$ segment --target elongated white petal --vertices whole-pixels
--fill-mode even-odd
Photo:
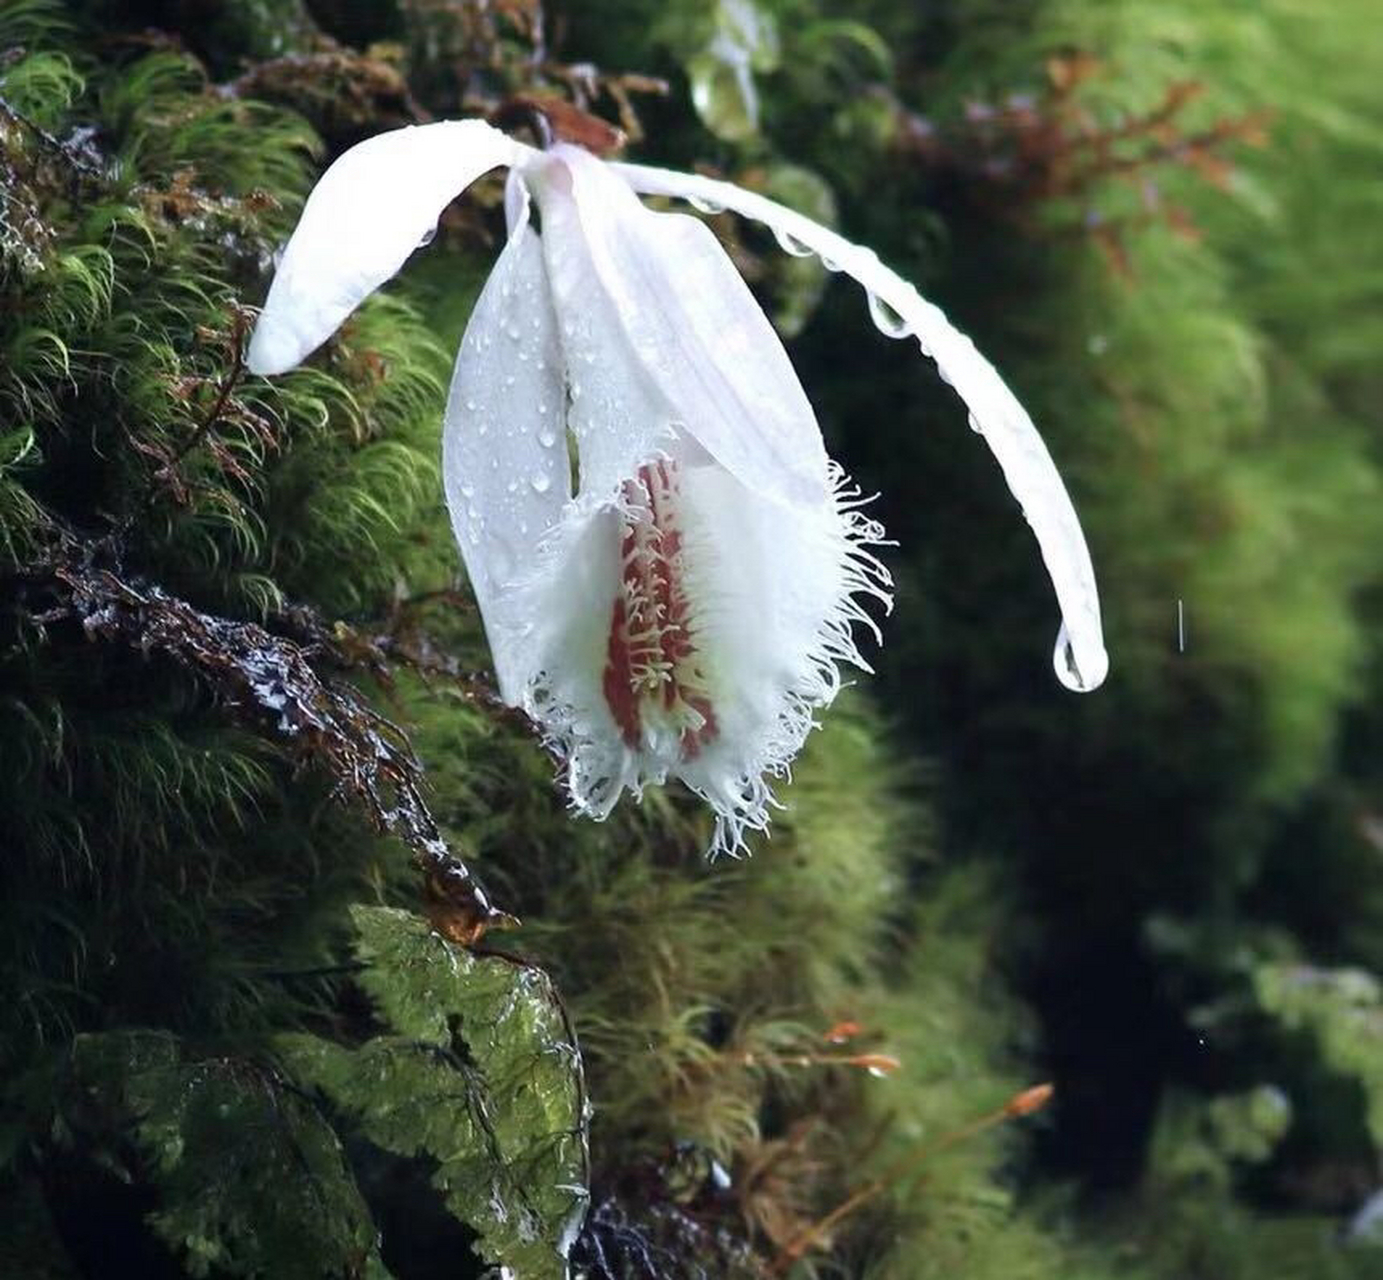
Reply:
[[[539,545],[556,526],[570,494],[562,360],[541,246],[524,209],[471,315],[457,358],[444,421],[443,466],[446,497],[454,531],[485,623],[502,695],[517,705],[533,673],[529,656],[534,622],[514,584],[535,572]]]
[[[669,405],[678,427],[763,499],[820,507],[827,491],[827,461],[817,421],[776,332],[711,231],[696,218],[648,211],[610,167],[579,148],[559,145],[527,170],[543,211],[543,239],[575,385],[586,380],[583,366],[603,361],[617,332],[637,367],[636,374]],[[586,316],[591,318],[589,341],[568,330]]]
[[[1037,539],[1064,616],[1053,659],[1058,678],[1070,689],[1087,692],[1103,682],[1108,669],[1093,569],[1080,524],[1056,468],[1032,421],[989,362],[946,319],[943,313],[879,260],[875,254],[780,204],[726,182],[638,165],[609,165],[638,192],[684,198],[706,207],[727,208],[769,226],[788,252],[814,251],[831,268],[846,272],[864,286],[876,324],[891,337],[913,336],[967,405],[973,426],[984,435]]]
[[[480,176],[493,168],[521,163],[532,151],[481,120],[462,120],[407,127],[375,136],[349,149],[330,166],[312,192],[280,262],[248,353],[248,368],[256,374],[276,374],[293,367],[330,336],[363,299],[394,275],[413,251],[432,233],[444,207]]]

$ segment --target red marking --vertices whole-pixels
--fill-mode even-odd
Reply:
[[[626,636],[626,605],[622,594],[616,598],[613,608],[606,664],[603,675],[603,690],[607,703],[627,745],[631,748],[637,748],[640,737],[641,722],[639,704],[631,674],[630,654]]]
[[[627,745],[634,750],[640,743],[644,714],[661,704],[661,717],[675,725],[680,720],[687,722],[680,732],[683,759],[692,759],[719,731],[713,707],[702,687],[683,576],[682,534],[677,525],[678,478],[674,464],[663,461],[641,467],[636,478],[624,484],[623,496],[628,508],[620,541],[621,579],[612,612],[602,684],[605,699]]]

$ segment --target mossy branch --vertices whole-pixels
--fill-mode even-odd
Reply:
[[[65,622],[77,623],[88,637],[164,657],[191,671],[238,720],[287,747],[302,765],[323,767],[334,781],[334,795],[362,802],[379,829],[397,836],[409,847],[426,879],[427,892],[442,931],[453,940],[473,944],[491,927],[511,923],[513,919],[496,907],[444,839],[423,795],[422,769],[403,730],[379,713],[349,683],[322,675],[313,663],[323,658],[321,647],[303,645],[254,623],[214,616],[121,568],[113,540],[91,540],[57,526],[45,550],[18,574],[27,619],[40,627]],[[295,614],[301,627],[312,615],[301,607]],[[340,664],[343,651],[333,644],[329,657]],[[326,627],[313,620],[311,632],[325,637]]]

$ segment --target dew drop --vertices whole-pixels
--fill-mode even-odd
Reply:
[[[511,374],[506,376],[505,381],[505,385],[508,387],[512,387],[515,383],[515,376]]]
[[[871,292],[868,296],[868,305],[871,318],[876,327],[888,338],[898,339],[908,336],[910,329],[909,322],[903,317],[886,301]]]
[[[418,248],[423,248],[429,245],[435,240],[437,233],[437,227],[435,224],[424,233],[418,243]]]
[[[539,473],[531,478],[531,486],[536,493],[541,494],[546,493],[551,486],[551,479],[547,474]]]
[[[555,432],[549,429],[545,428],[538,434],[538,439],[541,446],[545,448],[550,448],[554,447],[557,439]]]
[[[521,338],[521,329],[516,325],[510,325],[506,331],[510,339],[517,340]]]
[[[807,257],[812,255],[812,249],[786,231],[775,229],[774,236],[780,248],[791,256],[800,257]]]
[[[467,399],[465,402],[465,407],[468,412],[474,412],[477,407],[476,402],[472,399]]]
[[[984,434],[984,426],[974,414],[968,415],[968,424],[971,430],[977,434]]]
[[[1053,658],[1055,671],[1062,685],[1074,692],[1089,692],[1099,687],[1103,682],[1107,673],[1108,664],[1102,651],[1096,655],[1099,662],[1098,669],[1086,672],[1080,668],[1066,624],[1064,620],[1058,633]]]
[[[688,203],[701,213],[709,215],[718,215],[725,211],[725,205],[697,196],[688,196]]]

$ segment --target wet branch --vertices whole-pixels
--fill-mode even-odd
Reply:
[[[399,837],[410,849],[425,879],[429,910],[438,928],[454,941],[473,946],[489,928],[513,923],[513,918],[494,906],[464,863],[449,848],[424,798],[422,769],[402,729],[375,710],[349,682],[322,675],[313,660],[349,665],[338,645],[302,644],[254,623],[223,618],[202,611],[151,582],[122,571],[111,540],[88,540],[69,530],[55,527],[45,552],[17,575],[23,616],[40,629],[59,623],[77,623],[87,638],[169,659],[195,675],[223,707],[257,732],[285,746],[300,765],[323,767],[334,782],[333,797],[362,803],[378,829]],[[312,627],[324,640],[328,632],[319,621]],[[310,611],[297,610],[296,616],[305,627]]]

